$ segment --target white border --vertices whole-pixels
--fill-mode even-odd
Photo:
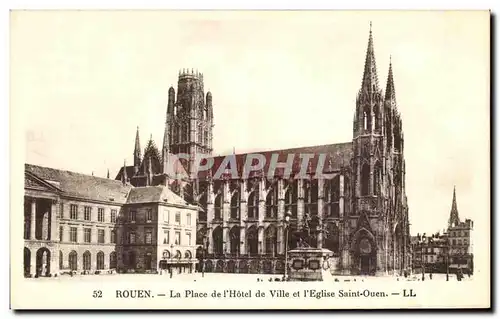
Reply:
[[[0,192],[2,207],[4,245],[3,252],[10,251],[9,222],[9,170],[10,166],[9,159],[9,95],[9,9],[160,9],[268,9],[359,9],[418,9],[422,10],[437,9],[492,9],[492,13],[498,12],[499,1],[487,0],[464,1],[460,0],[451,1],[421,0],[417,2],[401,1],[379,1],[376,5],[373,1],[363,0],[352,1],[341,3],[334,3],[330,1],[319,1],[315,0],[303,1],[292,0],[288,1],[279,1],[259,0],[234,2],[234,1],[213,0],[209,2],[200,0],[171,1],[167,3],[159,0],[139,1],[124,0],[120,1],[89,0],[85,1],[80,0],[71,2],[61,0],[42,1],[26,0],[22,1],[4,1],[0,4],[2,8],[1,39],[5,49],[1,51],[4,63],[2,63],[4,96],[0,116],[3,122],[0,138],[0,147],[2,151],[1,162],[4,174],[0,184]],[[4,262],[0,264],[1,273],[4,277],[3,282],[8,283],[10,263]],[[3,295],[5,301],[9,300],[9,285],[5,285]],[[497,248],[496,252],[498,255],[498,237],[497,232],[493,232]],[[299,313],[295,314],[285,314],[286,316],[305,315]],[[5,315],[10,316],[14,315],[12,311],[8,311]],[[496,42],[498,42],[498,34],[494,33]],[[259,315],[270,316],[275,314],[259,314]],[[496,302],[498,306],[498,294],[496,294]],[[143,316],[142,312],[133,316]],[[498,131],[494,129],[495,137]],[[175,314],[165,314],[171,317]],[[497,84],[494,91],[499,89]],[[497,115],[493,120],[498,121]],[[8,309],[10,302],[9,303],[4,309]],[[328,315],[342,315],[333,313]],[[430,315],[426,313],[418,316]],[[48,313],[43,315],[47,316],[52,315]],[[101,313],[98,317],[106,315]],[[498,189],[494,195],[498,195]],[[495,226],[498,226],[498,218]],[[204,316],[208,314],[198,314]]]

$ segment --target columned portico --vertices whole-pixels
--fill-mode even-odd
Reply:
[[[31,217],[29,223],[30,221],[30,234],[29,238],[32,240],[35,240],[36,228],[36,198],[32,197],[34,198],[30,198],[31,204]]]
[[[27,277],[53,276],[59,273],[59,252],[58,234],[59,230],[57,217],[59,200],[57,195],[45,191],[25,190],[24,209],[24,220],[25,233],[24,237],[25,241],[23,273]]]

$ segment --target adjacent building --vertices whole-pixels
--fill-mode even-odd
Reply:
[[[24,273],[25,277],[40,276],[51,276],[66,272],[89,274],[108,272],[115,270],[126,272],[153,272],[161,268],[176,268],[188,271],[194,269],[196,261],[193,256],[195,251],[194,241],[189,238],[196,232],[194,217],[197,209],[188,205],[179,197],[165,187],[157,186],[136,188],[129,184],[114,180],[34,165],[25,164],[24,227]]]
[[[422,235],[412,236],[413,268],[414,272],[438,272],[442,273],[449,272],[455,272],[460,269],[464,272],[472,273],[474,268],[473,265],[473,246],[471,241],[473,228],[473,221],[469,219],[460,220],[458,212],[456,194],[456,190],[454,187],[453,194],[452,205],[447,229],[443,232],[434,234],[430,236]]]

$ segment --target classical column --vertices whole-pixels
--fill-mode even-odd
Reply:
[[[34,277],[36,274],[36,263],[37,257],[36,259],[37,253],[37,252],[36,248],[32,248],[34,249],[31,249],[30,260],[30,273],[31,277]]]
[[[51,249],[50,254],[50,261],[49,270],[50,276],[60,275],[59,274],[60,271],[59,266],[59,252],[55,250],[53,252]]]
[[[57,200],[53,200],[52,202],[50,214],[50,240],[55,241],[59,240],[59,230],[57,217],[58,215],[58,209],[59,205]]]
[[[41,239],[44,240],[49,240],[50,238],[50,210],[49,212],[44,204],[45,207],[43,212],[42,210],[41,227]]]
[[[36,238],[36,198],[31,198],[31,210],[30,229],[30,238],[31,240],[35,240]]]

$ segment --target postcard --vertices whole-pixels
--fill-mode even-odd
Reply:
[[[11,211],[11,308],[16,309],[342,309],[490,308],[490,11],[163,11],[14,11],[10,13]]]

